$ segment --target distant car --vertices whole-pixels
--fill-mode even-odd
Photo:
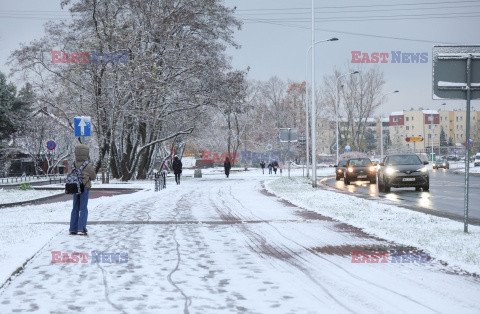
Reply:
[[[429,177],[428,170],[424,165],[429,163],[426,161],[422,162],[418,156],[414,154],[404,154],[400,155],[392,155],[385,157],[384,162],[380,164],[382,165],[378,172],[378,189],[382,192],[390,192],[391,187],[399,188],[406,187],[414,187],[418,192],[422,189],[425,191],[429,191]]]
[[[448,155],[446,159],[449,161],[458,161],[461,159],[455,156],[451,155],[449,157]]]
[[[347,165],[347,170],[344,174],[344,180],[345,184],[349,185],[353,181],[358,181],[360,180],[365,181],[369,181],[374,184],[376,183],[376,168],[373,164],[369,158],[354,158],[348,160]]]
[[[440,168],[449,169],[449,163],[447,159],[438,158],[440,159],[437,160],[432,163],[433,169],[438,169]]]
[[[336,180],[338,181],[342,178],[344,177],[344,172],[345,172],[347,168],[346,167],[347,161],[345,160],[341,160],[343,161],[339,161],[338,165],[335,165],[336,169]]]
[[[478,153],[475,155],[474,164],[475,167],[480,166],[480,153]]]

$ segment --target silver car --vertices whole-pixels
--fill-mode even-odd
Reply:
[[[449,169],[449,164],[448,160],[443,158],[439,158],[439,159],[433,162],[433,169],[438,169],[440,168]]]

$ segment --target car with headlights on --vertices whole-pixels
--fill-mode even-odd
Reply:
[[[369,181],[374,184],[376,183],[376,168],[373,164],[369,158],[353,158],[348,160],[346,166],[347,170],[344,173],[344,180],[345,184],[349,185],[353,181]]]
[[[443,158],[439,158],[438,160],[434,161],[432,165],[433,167],[433,169],[438,169],[440,168],[449,169],[449,163],[447,159]]]
[[[347,160],[343,160],[339,161],[338,165],[335,165],[336,171],[336,181],[338,181],[342,178],[344,177],[344,172],[345,172],[347,168],[346,169]]]
[[[398,188],[413,187],[418,191],[422,189],[425,191],[429,191],[429,176],[428,169],[424,166],[429,163],[426,161],[422,162],[418,156],[414,154],[401,154],[397,155],[392,155],[385,157],[384,161],[380,164],[380,168],[377,175],[378,177],[378,189],[382,192],[390,192],[392,187]]]

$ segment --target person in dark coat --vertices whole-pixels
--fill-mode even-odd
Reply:
[[[272,173],[273,166],[271,161],[268,165],[269,173],[269,174],[273,174]]]
[[[229,177],[230,169],[231,169],[231,165],[230,161],[228,157],[226,157],[224,164],[224,168],[227,179]]]
[[[73,208],[71,213],[70,228],[70,234],[75,235],[77,234],[87,236],[87,229],[86,227],[88,215],[88,208],[87,208],[89,196],[89,192],[91,188],[91,181],[96,179],[96,173],[90,161],[89,150],[88,146],[81,144],[75,147],[75,168],[78,170],[85,161],[89,162],[82,172],[82,182],[85,188],[83,193],[73,195]]]
[[[264,174],[265,164],[266,163],[262,160],[260,164],[262,170],[262,174]]]
[[[278,162],[275,160],[274,160],[272,164],[275,175],[276,174],[277,170],[279,166]]]
[[[182,163],[179,159],[178,156],[175,156],[174,159],[172,166],[174,172],[176,184],[179,185],[180,183],[180,178],[182,171]]]

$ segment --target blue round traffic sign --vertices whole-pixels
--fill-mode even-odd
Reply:
[[[55,141],[51,140],[47,142],[47,148],[50,150],[54,150],[56,148],[56,144]]]
[[[345,148],[345,151],[348,151],[346,152],[350,151],[351,148],[348,144]]]
[[[473,141],[470,139],[468,142],[468,147],[471,148],[473,147]],[[467,141],[465,141],[464,145],[467,146]]]

